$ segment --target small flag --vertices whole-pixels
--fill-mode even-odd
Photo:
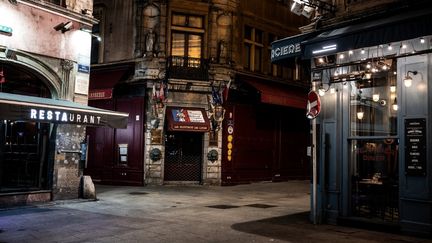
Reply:
[[[225,103],[228,99],[229,91],[231,83],[231,79],[225,87],[223,91],[223,100]]]
[[[0,72],[0,84],[2,84],[6,82],[6,80],[4,74],[3,67],[2,70]]]
[[[164,85],[162,82],[160,85],[159,95],[159,99],[162,101],[165,100]]]
[[[153,97],[151,98],[156,99],[157,99],[157,96],[155,84],[153,84],[152,91],[152,95]]]

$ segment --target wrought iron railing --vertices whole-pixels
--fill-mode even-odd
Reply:
[[[209,62],[207,59],[199,58],[195,58],[180,56],[172,56],[168,58],[167,67],[167,78],[186,79],[192,80],[196,80],[209,81],[209,76],[208,72],[209,70]]]

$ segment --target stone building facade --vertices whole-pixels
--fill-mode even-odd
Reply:
[[[127,131],[120,134],[115,130],[90,129],[89,161],[86,171],[95,180],[103,183],[136,185],[174,183],[195,183],[220,185],[231,180],[235,183],[277,179],[281,163],[285,163],[281,150],[285,149],[281,143],[288,139],[290,132],[281,132],[283,125],[275,126],[273,119],[283,123],[280,117],[275,119],[276,113],[296,114],[306,106],[304,98],[309,84],[299,72],[298,63],[292,63],[286,68],[270,65],[270,42],[280,37],[298,34],[297,27],[305,23],[305,19],[289,13],[289,7],[284,1],[270,0],[263,1],[217,0],[208,1],[188,0],[153,0],[94,1],[94,15],[100,22],[92,31],[103,38],[93,49],[90,89],[91,105],[104,108],[111,108],[131,114]],[[250,158],[234,151],[241,150],[243,154],[250,154],[255,150],[241,144],[233,149],[229,149],[237,141],[232,132],[234,117],[245,124],[250,118],[235,114],[237,110],[247,109],[252,117],[256,115],[255,105],[260,106],[268,105],[274,111],[265,119],[271,121],[269,137],[283,137],[278,143],[280,148],[270,148],[257,154],[262,156],[249,163]],[[266,174],[257,176],[252,173],[236,179],[236,170],[248,171],[248,164],[254,165],[253,171],[267,170]],[[299,177],[307,177],[307,159],[300,158],[292,163],[299,167]],[[292,123],[302,124],[303,133],[296,134],[305,144],[308,136],[307,122],[301,117]],[[251,144],[258,128],[254,125],[254,131],[245,130],[243,135]],[[269,101],[265,101],[259,94],[264,92]],[[235,160],[244,163],[234,168]],[[270,88],[274,82],[279,88]],[[266,143],[262,139],[258,144]],[[293,154],[300,154],[299,149]]]
[[[78,198],[82,173],[82,146],[85,142],[85,126],[91,125],[111,124],[111,118],[116,117],[117,113],[109,114],[102,110],[97,110],[87,106],[91,44],[91,35],[87,31],[98,21],[92,17],[93,1],[82,0],[70,1],[11,1],[1,0],[0,5],[2,12],[0,19],[0,146],[0,206],[22,205],[36,201],[45,201],[61,199]]]

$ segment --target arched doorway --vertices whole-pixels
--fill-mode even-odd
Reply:
[[[0,193],[10,192],[29,191],[49,189],[50,185],[49,172],[51,167],[48,161],[49,134],[52,129],[49,123],[34,122],[19,120],[11,120],[4,118],[0,111]],[[0,84],[0,92],[47,98],[51,98],[51,92],[47,84],[35,72],[24,66],[12,63],[0,62],[0,72],[4,78],[4,82]]]

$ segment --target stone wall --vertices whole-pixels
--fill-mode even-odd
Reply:
[[[80,168],[80,143],[84,141],[85,137],[85,127],[74,125],[58,125],[55,151],[55,155],[53,173],[53,200],[77,198],[79,194],[80,185],[80,181],[82,174],[82,168]]]

